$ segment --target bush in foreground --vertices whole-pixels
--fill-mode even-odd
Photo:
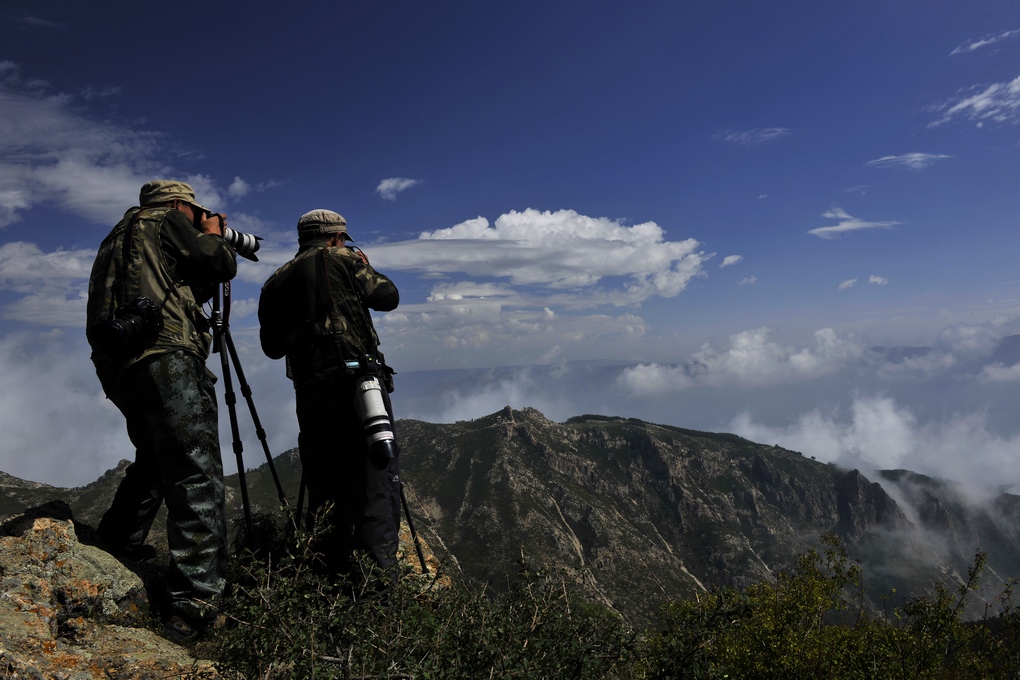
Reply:
[[[405,575],[391,589],[366,567],[354,581],[336,581],[317,571],[312,536],[297,534],[287,550],[264,550],[260,559],[236,560],[235,588],[223,609],[233,623],[214,640],[221,670],[251,679],[296,678],[414,677],[419,678],[602,678],[626,675],[634,653],[636,635],[612,611],[579,597],[565,577],[524,567],[506,593],[497,594],[461,583],[439,587],[437,577]]]
[[[803,554],[794,568],[743,590],[719,588],[692,601],[673,601],[663,608],[659,624],[643,632],[630,629],[614,612],[581,596],[565,574],[523,567],[502,594],[457,580],[443,587],[435,577],[405,575],[381,598],[385,586],[366,568],[354,582],[332,580],[317,572],[312,537],[299,532],[288,538],[278,533],[274,547],[235,559],[234,591],[223,607],[233,624],[214,639],[214,652],[224,673],[253,680],[275,678],[813,678],[1020,678],[1020,611],[1014,605],[1012,587],[1006,586],[981,622],[965,623],[960,616],[965,599],[973,592],[985,562],[978,554],[968,582],[954,595],[938,583],[933,597],[917,598],[881,617],[866,614],[860,589],[861,573],[835,537],[823,537],[821,549]]]

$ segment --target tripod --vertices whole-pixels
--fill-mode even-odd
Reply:
[[[213,329],[213,352],[220,354],[224,386],[224,400],[228,408],[233,442],[233,449],[236,459],[246,529],[249,540],[254,540],[254,532],[243,460],[243,445],[240,438],[236,409],[236,396],[234,392],[230,369],[232,363],[238,378],[242,394],[245,398],[277,490],[280,502],[285,506],[289,506],[275,467],[267,442],[266,433],[262,426],[253,401],[251,389],[245,378],[229,329],[230,295],[230,282],[223,282],[222,287],[223,308],[221,313],[219,290],[213,297],[211,318]]]

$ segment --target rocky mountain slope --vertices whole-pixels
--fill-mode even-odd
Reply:
[[[973,502],[951,484],[903,471],[890,471],[869,479],[859,472],[819,463],[802,454],[724,434],[700,432],[620,418],[587,415],[556,424],[534,409],[507,409],[484,418],[445,425],[406,420],[397,423],[407,495],[419,531],[448,571],[503,586],[521,562],[567,570],[597,598],[637,624],[648,623],[665,599],[691,596],[717,585],[748,585],[792,564],[795,555],[816,545],[821,532],[836,533],[865,568],[865,591],[876,608],[895,587],[898,598],[926,591],[936,579],[952,584],[964,578],[977,550],[989,554],[985,581],[990,591],[1020,573],[1020,496],[1002,494],[985,502]],[[94,526],[108,505],[124,465],[79,489],[57,489],[0,475],[0,518],[55,498],[67,501],[80,521]],[[266,464],[246,475],[254,510],[274,511],[280,504]],[[296,451],[276,457],[275,469],[293,505],[301,472]],[[228,501],[237,527],[241,517],[237,476],[228,479]],[[151,542],[162,548],[159,535]]]
[[[489,417],[446,425],[400,421],[404,470],[423,529],[463,572],[498,583],[520,558],[572,570],[593,594],[637,623],[649,622],[661,601],[721,585],[747,585],[791,564],[795,555],[814,546],[823,531],[837,534],[866,569],[866,592],[875,606],[895,588],[899,597],[922,592],[938,579],[952,583],[964,579],[978,549],[989,553],[989,588],[1020,574],[1020,497],[1004,494],[985,506],[971,503],[952,486],[903,471],[884,473],[878,483],[857,472],[819,463],[799,453],[751,442],[733,435],[698,432],[627,419],[586,416],[555,424],[533,409],[505,410]]]

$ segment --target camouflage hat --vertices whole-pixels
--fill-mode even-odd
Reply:
[[[211,212],[196,202],[194,190],[189,184],[173,180],[154,180],[142,186],[139,197],[139,206],[144,206],[172,201],[178,199],[194,206],[206,212]]]
[[[333,211],[322,209],[318,209],[306,213],[298,220],[297,227],[299,240],[303,240],[317,236],[342,233],[345,239],[353,241],[347,232],[346,221],[344,217]]]

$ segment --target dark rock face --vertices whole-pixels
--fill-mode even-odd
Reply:
[[[413,492],[413,511],[422,516],[419,529],[446,552],[451,567],[499,586],[520,559],[568,569],[593,595],[638,623],[650,622],[662,601],[722,585],[745,586],[792,565],[795,555],[815,546],[822,532],[836,533],[871,572],[866,585],[874,604],[895,588],[899,596],[918,595],[937,580],[960,581],[978,549],[988,551],[993,572],[1004,577],[1020,570],[1020,539],[1002,529],[974,533],[964,526],[1008,527],[1004,514],[1020,506],[1001,499],[1002,512],[952,503],[949,487],[940,487],[921,510],[924,526],[917,526],[912,503],[896,479],[869,480],[857,470],[845,471],[781,448],[756,444],[733,435],[705,433],[617,418],[586,416],[555,424],[533,409],[507,410],[484,418],[449,425],[400,420],[398,427],[406,483]],[[926,534],[938,524],[954,530],[958,547],[948,552]]]

